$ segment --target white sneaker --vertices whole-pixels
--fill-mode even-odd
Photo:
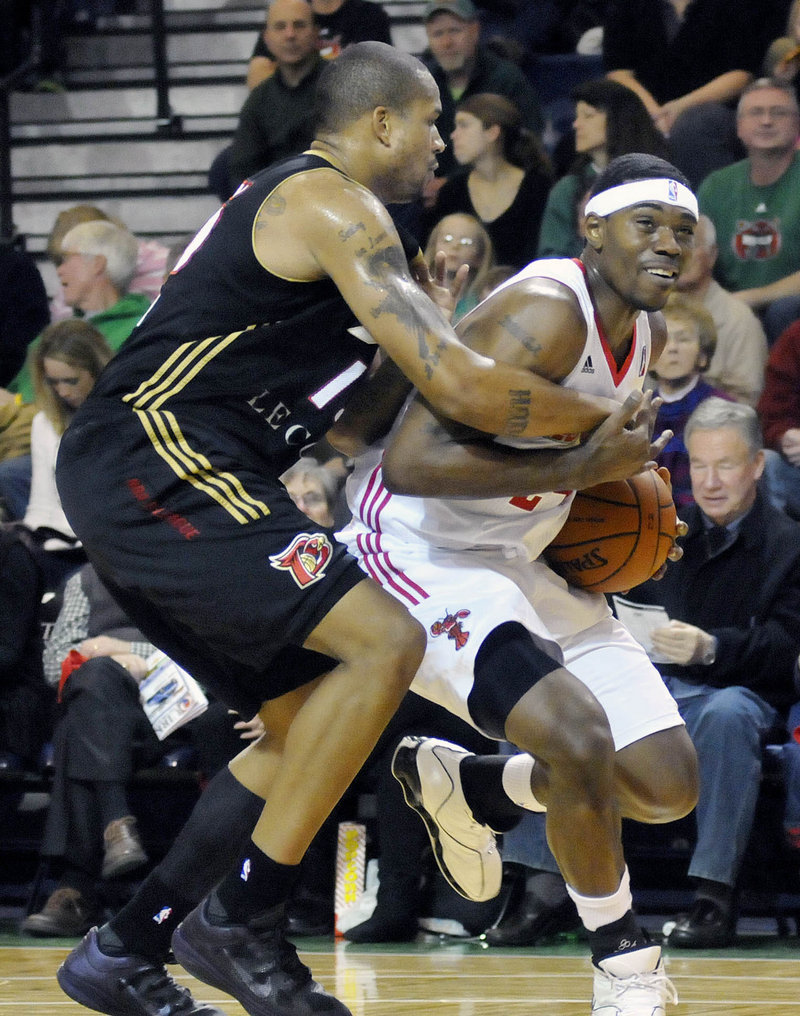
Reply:
[[[498,895],[502,879],[502,862],[492,830],[476,821],[465,800],[460,779],[460,762],[471,754],[461,747],[439,739],[407,736],[400,741],[392,760],[392,773],[402,786],[407,804],[417,812],[425,823],[439,868],[451,887],[462,896],[474,901],[486,901]]]
[[[678,999],[676,990],[664,971],[660,946],[650,946],[645,948],[604,958],[595,968],[593,1000],[591,1012],[592,1016],[665,1016],[667,1001],[677,1005]]]

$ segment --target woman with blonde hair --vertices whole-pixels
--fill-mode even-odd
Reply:
[[[435,275],[435,261],[438,251],[445,254],[445,281],[448,286],[452,285],[458,270],[464,264],[468,265],[470,270],[458,300],[452,319],[453,324],[480,302],[487,274],[494,265],[494,252],[491,236],[482,223],[475,217],[468,214],[456,213],[445,216],[436,223],[431,232],[424,252],[425,260]]]
[[[75,412],[87,397],[101,371],[113,355],[102,334],[88,322],[75,318],[51,324],[42,333],[31,360],[31,370],[39,413],[34,416],[31,427],[31,487],[29,500],[22,524],[31,535],[37,558],[44,572],[47,588],[52,588],[84,562],[85,556],[62,508],[55,481],[55,464],[61,438]]]
[[[524,127],[520,112],[509,99],[493,93],[479,93],[464,99],[456,108],[455,127],[451,135],[454,156],[464,170],[451,176],[440,189],[431,215],[436,218],[458,212],[472,215],[482,223],[491,237],[497,261],[520,268],[534,258],[538,240],[539,226],[552,179],[548,157],[535,134]]]

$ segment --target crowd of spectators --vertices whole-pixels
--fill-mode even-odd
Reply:
[[[800,648],[797,599],[796,559],[786,549],[799,544],[800,494],[800,3],[779,0],[756,6],[744,0],[590,0],[532,4],[445,0],[424,4],[425,61],[441,90],[440,133],[448,146],[420,203],[392,210],[398,222],[414,230],[430,267],[443,250],[447,277],[470,266],[454,318],[465,316],[491,289],[535,257],[573,257],[580,253],[584,197],[596,176],[618,155],[641,151],[671,159],[697,188],[701,212],[693,259],[664,312],[670,338],[649,380],[663,401],[656,426],[675,432],[659,459],[672,473],[675,502],[691,514],[686,553],[665,585],[642,592],[699,635],[684,660],[676,649],[663,670],[698,741],[707,738],[698,845],[689,872],[701,880],[693,912],[679,920],[672,945],[728,944],[735,934],[735,886],[755,803],[747,797],[733,856],[717,867],[707,861],[724,820],[713,809],[730,796],[733,774],[713,768],[721,737],[743,737],[751,763],[767,733],[780,727],[793,700],[792,673]],[[45,590],[79,590],[84,558],[57,500],[53,472],[60,436],[95,379],[157,294],[166,268],[167,249],[139,239],[99,207],[83,204],[60,212],[47,244],[61,287],[49,303],[31,257],[9,247],[0,248],[0,274],[18,300],[4,301],[0,330],[0,750],[4,764],[33,769],[56,720],[57,787],[44,852],[66,858],[56,897],[25,923],[33,933],[81,933],[98,917],[98,880],[147,863],[123,789],[135,763],[162,750],[143,732],[136,688],[149,647],[96,597],[103,622],[131,651],[90,655],[56,710],[53,674],[43,670],[39,607]],[[210,169],[210,187],[225,202],[241,181],[280,158],[302,151],[312,137],[316,78],[347,45],[366,39],[391,42],[390,17],[375,0],[272,0],[247,69],[248,92],[234,136]],[[575,916],[532,818],[507,838],[508,857],[529,867],[526,889],[515,911],[486,936],[495,945],[529,944],[575,923]],[[418,862],[425,841],[402,827],[394,800],[380,815],[379,850],[387,857],[375,917],[349,937],[362,941],[413,938],[419,904]],[[571,88],[572,126],[556,138],[536,89],[536,57],[601,53],[606,71]],[[7,72],[31,51],[41,65],[30,87],[52,78],[61,87],[60,42],[42,23],[39,3],[5,6],[18,46],[0,50],[0,71]],[[285,478],[290,494],[307,514],[332,527],[343,475],[339,459],[325,467],[310,462]],[[91,780],[92,752],[70,731],[94,700],[100,687],[129,726],[101,748],[114,762],[101,783]],[[742,511],[717,521],[707,474],[721,468],[710,435],[721,428],[741,466]],[[747,632],[733,602],[713,604],[696,590],[740,588],[757,552],[764,555],[759,622]],[[86,32],[117,9],[112,0],[55,4],[61,26]],[[765,644],[773,667],[763,701],[742,668],[745,650],[754,656]],[[392,800],[385,780],[394,739],[382,742],[367,768],[381,799]],[[696,454],[682,431],[688,419],[711,397],[709,420],[694,424]],[[728,543],[709,553],[705,543],[709,521],[728,528]],[[227,744],[247,736],[224,717],[210,735]],[[723,690],[722,733],[700,730]],[[398,736],[419,721],[419,703],[411,703],[391,731]],[[84,647],[107,629],[94,625],[66,648]],[[737,666],[715,667],[728,651],[738,654]],[[745,533],[777,534],[763,546]]]

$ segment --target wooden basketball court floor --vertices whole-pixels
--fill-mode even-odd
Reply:
[[[348,1005],[354,1016],[537,1016],[588,1016],[592,972],[584,945],[577,942],[536,949],[487,949],[478,943],[428,937],[411,944],[396,946],[358,946],[321,939],[299,939],[300,954],[320,982]],[[760,937],[742,940],[740,947],[716,953],[668,954],[665,963],[680,996],[679,1006],[667,1009],[676,1016],[800,1016],[800,939]],[[72,1002],[59,990],[54,973],[71,945],[3,935],[0,945],[0,1016],[86,1016],[88,1010]],[[244,1010],[234,1001],[185,974],[179,966],[169,969],[199,1000],[211,1002],[229,1016],[242,1016]]]

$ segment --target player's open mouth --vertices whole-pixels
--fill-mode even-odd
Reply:
[[[675,280],[678,276],[677,269],[661,267],[647,267],[645,269],[646,273],[652,276],[670,281]]]

